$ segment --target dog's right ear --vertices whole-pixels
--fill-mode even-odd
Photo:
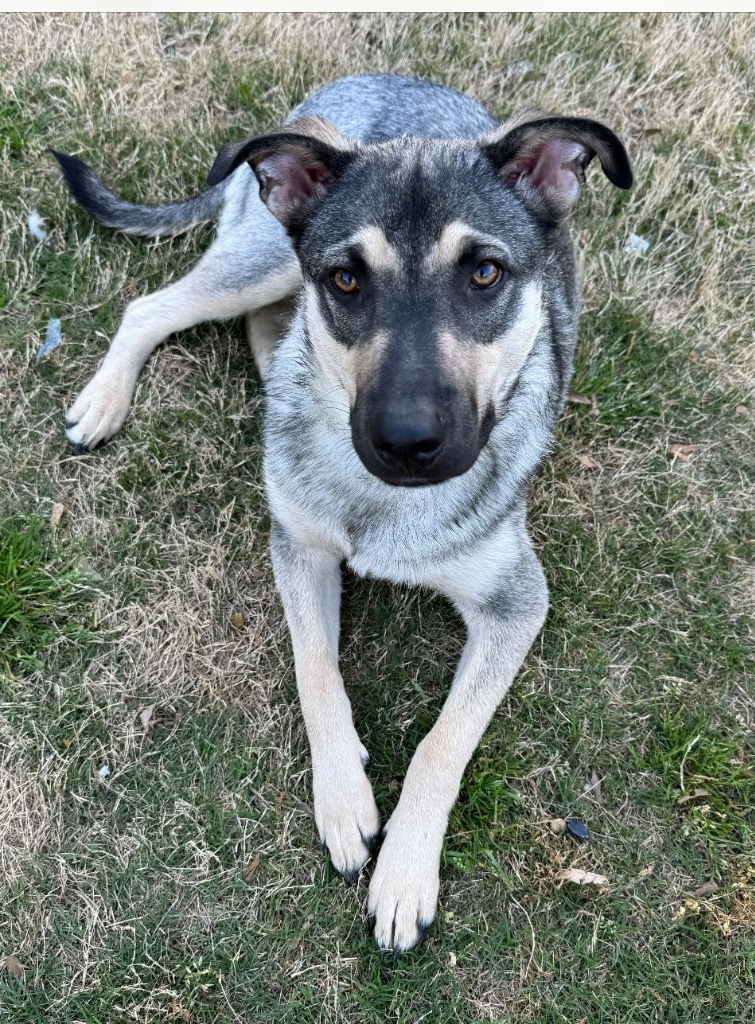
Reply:
[[[266,135],[222,147],[208,176],[208,185],[217,185],[245,162],[252,168],[260,184],[260,197],[272,214],[288,228],[299,215],[325,193],[343,173],[358,151],[358,144],[344,138],[330,122],[318,117],[296,120]]]

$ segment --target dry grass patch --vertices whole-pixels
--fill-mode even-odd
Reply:
[[[43,531],[38,582],[74,566],[90,596],[77,612],[51,598],[47,632],[29,636],[33,662],[4,669],[0,697],[0,956],[16,956],[24,971],[0,973],[0,1007],[13,1021],[348,1021],[703,1022],[744,1020],[751,1007],[753,786],[752,538],[755,99],[751,74],[755,19],[746,16],[222,15],[6,15],[0,22],[0,260],[0,515],[48,518],[55,502],[66,506],[57,528]],[[275,124],[315,86],[340,74],[380,70],[422,74],[470,92],[502,116],[523,105],[598,117],[626,138],[637,175],[634,191],[619,197],[594,173],[574,220],[586,287],[575,391],[595,395],[595,406],[571,405],[533,494],[532,529],[551,584],[554,605],[546,629],[470,766],[445,846],[439,921],[422,948],[396,964],[380,957],[362,928],[366,882],[347,890],[321,858],[311,817],[308,755],[296,703],[290,652],[266,553],[267,522],[259,474],[261,397],[239,324],[207,325],[173,340],[148,364],[122,435],[92,458],[73,458],[63,441],[62,410],[93,373],[128,299],[183,275],[208,243],[211,231],[154,244],[95,229],[66,197],[45,147],[79,153],[130,199],[172,200],[201,188],[218,145]],[[381,810],[389,813],[413,749],[437,714],[462,645],[460,626],[440,599],[347,578],[342,661]],[[606,875],[601,891],[557,886],[553,875],[571,865]],[[592,837],[583,847],[546,827],[553,816],[586,820]],[[62,318],[64,342],[48,361],[33,366],[49,318]],[[36,206],[51,232],[43,244],[30,238],[25,219]],[[624,252],[630,232],[651,243],[645,257]],[[683,779],[709,796],[679,805]],[[673,443],[694,446],[689,458],[668,458]],[[700,900],[693,892],[713,878],[720,888]]]

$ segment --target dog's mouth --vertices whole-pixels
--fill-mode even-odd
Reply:
[[[488,440],[495,421],[494,409],[490,405],[479,425],[471,407],[466,415],[452,415],[447,410],[441,413],[429,403],[419,403],[414,407],[386,415],[383,410],[369,419],[352,415],[352,441],[359,458],[370,473],[388,485],[398,487],[417,487],[437,485],[464,474],[472,468]]]

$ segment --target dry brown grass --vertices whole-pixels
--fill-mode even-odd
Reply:
[[[615,921],[650,931],[672,956],[664,921],[693,884],[704,821],[669,847],[658,805],[641,802],[660,769],[626,764],[649,743],[657,709],[708,706],[711,722],[753,732],[751,680],[735,667],[728,676],[709,650],[653,677],[646,651],[656,644],[659,661],[683,658],[692,620],[720,587],[729,601],[721,651],[744,633],[739,613],[752,598],[752,571],[733,533],[752,506],[755,252],[755,85],[755,19],[746,16],[496,17],[434,15],[4,15],[0,21],[3,108],[25,125],[20,150],[5,142],[0,161],[0,248],[7,305],[0,313],[0,508],[47,515],[55,500],[66,505],[57,540],[80,553],[94,577],[93,639],[42,671],[15,679],[0,708],[0,870],[8,913],[0,953],[16,953],[27,967],[29,1010],[13,1009],[16,1020],[81,1020],[238,1020],[301,998],[297,1020],[413,1020],[451,1006],[441,1019],[554,1021],[560,991],[569,1022],[629,1019],[580,1004],[564,972],[594,971],[596,991],[610,992],[614,951],[643,950]],[[361,940],[355,894],[327,885],[303,803],[309,799],[306,747],[293,694],[289,652],[265,548],[265,516],[258,474],[260,397],[237,327],[207,327],[173,342],[148,365],[124,433],[102,453],[84,460],[67,453],[61,409],[91,375],[127,298],[184,272],[209,236],[150,245],[106,236],[72,210],[43,151],[49,145],[80,149],[112,182],[149,201],[177,197],[199,185],[221,140],[276,123],[315,83],[374,69],[425,74],[472,93],[502,116],[523,104],[599,117],[627,139],[638,184],[621,206],[596,172],[578,215],[585,286],[584,342],[577,384],[598,391],[598,415],[573,407],[535,495],[534,528],[558,599],[554,622],[483,747],[477,767],[496,764],[527,805],[505,804],[506,841],[482,827],[487,808],[460,812],[450,849],[475,865],[470,874],[446,868],[439,936],[407,969],[382,974]],[[422,723],[436,711],[460,644],[459,631],[437,601],[349,583],[343,652],[359,718],[372,733],[383,806],[389,807]],[[576,778],[575,814],[584,772],[605,760],[608,778],[591,865],[626,886],[599,904],[565,903],[548,885],[550,867],[562,855],[540,825]],[[61,315],[66,343],[39,372],[29,368],[49,317]],[[175,943],[126,954],[152,899],[158,909],[151,929]],[[23,224],[36,205],[52,230],[44,246],[33,244]],[[630,230],[651,241],[646,259],[623,253]],[[693,438],[694,457],[670,463],[666,446]],[[253,882],[239,892],[238,871],[259,855],[263,861]],[[146,735],[138,711],[154,703],[157,727]],[[666,1020],[667,1004],[649,999],[645,1020]],[[588,451],[603,468],[590,472],[577,461]],[[645,862],[663,879],[636,880]],[[143,882],[120,882],[133,862]],[[95,776],[103,763],[113,768],[106,783]],[[241,82],[260,85],[240,100]],[[217,804],[224,829],[208,820]]]

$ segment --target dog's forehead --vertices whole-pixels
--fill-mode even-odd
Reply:
[[[313,243],[322,251],[329,248],[335,254],[339,247],[357,246],[366,262],[377,270],[387,270],[408,259],[421,262],[427,271],[457,259],[470,241],[496,240],[501,246],[524,250],[539,237],[536,222],[517,197],[499,179],[489,161],[475,144],[459,140],[418,139],[408,137],[366,148],[353,163],[312,222]]]

